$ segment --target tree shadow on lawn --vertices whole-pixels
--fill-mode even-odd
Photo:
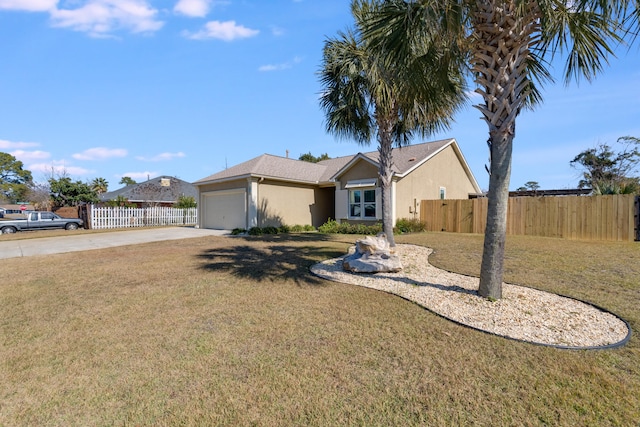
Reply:
[[[404,277],[392,277],[391,280],[399,282],[408,285],[420,287],[428,287],[436,289],[441,291],[452,292],[467,294],[477,296],[479,297],[478,290],[476,289],[470,289],[457,285],[449,285],[438,283],[418,281]]]
[[[319,243],[332,241],[329,236],[318,234],[307,235],[273,235],[257,237],[249,236],[229,238],[229,244],[224,247],[212,248],[205,251],[198,255],[204,262],[201,268],[212,271],[221,272],[229,272],[236,276],[253,280],[257,282],[270,281],[293,281],[299,285],[307,284],[320,285],[324,281],[310,272],[311,266],[323,260],[343,255],[347,252],[338,248],[344,243],[334,242],[333,247],[319,244]]]

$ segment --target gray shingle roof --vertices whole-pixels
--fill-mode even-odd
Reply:
[[[199,180],[194,183],[196,185],[205,183],[252,176],[307,183],[318,183],[326,170],[327,166],[316,163],[312,163],[266,154],[257,157]]]
[[[359,155],[366,157],[376,164],[378,159],[378,150],[369,152],[329,159],[317,163],[313,163],[266,154],[257,157],[194,182],[197,185],[253,176],[305,183],[329,183],[333,177]],[[393,149],[393,172],[399,175],[405,174],[454,141],[453,139],[446,139],[437,141],[412,145]]]
[[[192,184],[174,177],[161,176],[143,182],[130,185],[124,187],[110,192],[104,193],[100,196],[100,201],[106,201],[116,199],[119,195],[132,202],[158,202],[171,203],[176,202],[180,196],[189,196],[194,197],[197,201],[198,195],[197,188]],[[169,186],[162,186],[162,179],[169,180]]]

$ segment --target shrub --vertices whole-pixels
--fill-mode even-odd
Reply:
[[[279,230],[280,233],[290,233],[291,229],[292,228],[284,224],[280,226],[278,230]]]
[[[382,231],[382,223],[377,223],[372,225],[360,224],[339,223],[335,220],[330,219],[318,228],[319,233],[330,234],[352,234],[375,235]]]
[[[262,228],[258,227],[252,227],[248,230],[248,234],[254,236],[260,236],[264,233],[263,232]]]
[[[278,234],[279,230],[277,227],[273,226],[267,226],[262,228],[262,234]]]
[[[328,221],[321,225],[318,229],[319,232],[325,234],[332,234],[339,233],[338,229],[340,225],[337,221],[330,218],[329,217]]]
[[[176,208],[193,208],[197,207],[197,203],[194,197],[192,196],[186,196],[182,195],[178,197],[177,201],[174,206]]]
[[[305,231],[309,232],[313,231],[316,231],[316,228],[313,226],[309,224],[303,226],[304,230]]]
[[[242,228],[234,228],[231,232],[232,235],[238,235],[246,233],[246,229]]]
[[[294,225],[290,227],[290,231],[296,233],[298,233],[304,231],[304,227],[301,225]]]
[[[426,231],[426,224],[422,222],[417,219],[410,219],[402,218],[397,220],[395,228],[396,232],[403,233],[422,232]]]

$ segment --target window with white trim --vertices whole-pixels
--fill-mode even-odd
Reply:
[[[446,198],[446,188],[444,187],[440,187],[439,195],[441,200],[447,199]]]
[[[349,217],[353,219],[376,219],[376,193],[375,189],[353,189],[349,191]]]

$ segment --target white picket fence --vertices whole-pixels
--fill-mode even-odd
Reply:
[[[182,209],[166,207],[131,208],[121,207],[96,207],[91,205],[90,213],[91,225],[91,229],[104,229],[159,226],[182,225],[197,225],[197,208],[192,208]]]

